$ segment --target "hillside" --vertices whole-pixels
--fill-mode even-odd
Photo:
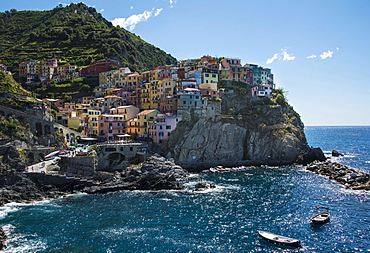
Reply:
[[[176,59],[158,48],[146,42],[139,37],[122,28],[115,27],[100,14],[96,12],[95,8],[89,7],[82,3],[72,4],[65,7],[58,6],[52,10],[46,11],[18,11],[13,9],[4,13],[0,13],[0,57],[1,63],[11,67],[17,67],[20,62],[28,60],[43,60],[53,58],[60,59],[68,64],[75,64],[81,66],[87,65],[94,61],[102,59],[112,59],[119,60],[122,66],[126,66],[133,70],[146,70],[155,68],[156,66],[165,65],[176,63]]]
[[[27,95],[31,92],[26,91],[20,84],[15,81],[11,75],[8,75],[6,74],[2,71],[0,71],[0,92],[8,92],[23,95]]]

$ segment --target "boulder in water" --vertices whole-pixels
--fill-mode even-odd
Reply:
[[[345,156],[343,154],[335,150],[332,150],[332,156],[336,157],[341,156]]]

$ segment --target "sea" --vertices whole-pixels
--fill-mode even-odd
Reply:
[[[327,178],[305,170],[303,166],[284,166],[280,167],[252,167],[244,171],[221,173],[202,172],[193,174],[183,182],[188,188],[182,191],[125,191],[101,195],[76,194],[63,199],[47,201],[30,204],[9,204],[0,208],[0,224],[5,230],[8,236],[6,252],[72,252],[76,253],[145,252],[370,252],[370,192],[349,190]],[[370,173],[370,126],[361,126],[319,127],[307,126],[305,132],[309,145],[315,147],[320,147],[329,158],[333,149],[343,153],[344,157],[330,159],[364,172]],[[302,248],[292,248],[270,244],[259,238],[258,229],[301,240]],[[331,221],[322,225],[312,225],[309,219],[320,210],[316,207],[327,207],[331,215]],[[200,182],[214,184],[216,188],[200,191],[194,191],[194,185]]]

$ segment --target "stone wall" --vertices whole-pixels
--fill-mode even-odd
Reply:
[[[60,187],[60,186],[73,185],[83,185],[87,187],[93,185],[92,181],[82,180],[81,180],[77,178],[63,176],[44,174],[46,173],[26,173],[26,175],[34,181],[37,182],[42,185],[54,185]]]
[[[60,173],[69,176],[81,176],[86,178],[91,177],[94,175],[97,169],[98,162],[98,158],[95,156],[77,156],[75,157],[62,157],[62,158],[59,163],[60,169]]]

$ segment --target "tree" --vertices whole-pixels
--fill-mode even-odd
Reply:
[[[90,91],[90,86],[86,84],[85,84],[82,86],[81,87],[79,90],[81,92],[86,92]]]

